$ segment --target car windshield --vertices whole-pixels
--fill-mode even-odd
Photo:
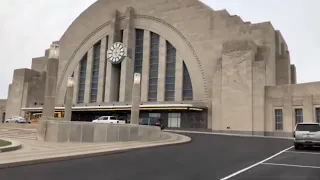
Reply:
[[[318,124],[298,124],[296,130],[297,131],[306,131],[313,132],[320,131],[320,125]]]
[[[105,117],[103,116],[101,117],[99,117],[98,120],[104,120]]]

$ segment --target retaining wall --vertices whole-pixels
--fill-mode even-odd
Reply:
[[[39,126],[38,131],[38,140],[42,140],[52,142],[105,142],[128,141],[152,141],[161,139],[161,130],[159,127],[151,126],[146,126],[130,124],[104,124],[88,122],[81,122],[59,121],[42,121]]]

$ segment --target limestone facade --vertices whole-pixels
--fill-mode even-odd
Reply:
[[[296,72],[295,67],[290,61],[290,55],[287,44],[279,31],[274,29],[270,22],[257,23],[245,22],[238,16],[229,14],[226,10],[214,10],[197,0],[141,0],[137,1],[125,0],[112,1],[108,0],[98,0],[81,14],[70,26],[58,42],[60,46],[60,54],[56,96],[56,106],[64,105],[68,77],[73,76],[75,80],[74,96],[73,100],[75,106],[119,104],[130,104],[131,100],[133,73],[138,70],[142,73],[141,92],[141,101],[145,104],[188,103],[204,109],[205,128],[221,132],[232,132],[268,135],[290,135],[294,125],[294,108],[302,107],[305,120],[316,121],[315,108],[319,106],[317,89],[320,83],[296,84]],[[32,59],[32,70],[25,69],[15,70],[13,81],[9,88],[8,102],[6,111],[8,116],[23,114],[20,108],[39,106],[43,103],[43,98],[47,57]],[[106,50],[113,42],[123,42],[128,48],[128,58],[121,63],[121,68],[112,64],[106,60]],[[152,47],[157,47],[158,55],[156,101],[148,101],[150,84]],[[168,92],[166,82],[168,52],[170,48],[175,50],[175,60],[173,98],[168,100]],[[184,68],[186,68],[192,85],[192,99],[184,98]],[[282,128],[275,129],[275,112],[277,108],[282,110],[282,115],[277,115],[277,124],[282,124]],[[158,36],[157,46],[152,42]],[[82,62],[86,62],[86,68],[81,68]],[[137,65],[137,59],[141,60],[141,67]],[[95,70],[97,57],[99,68]],[[91,88],[94,82],[98,87]],[[138,48],[143,47],[139,55]],[[99,51],[99,58],[94,54]],[[138,40],[138,35],[144,38]],[[84,99],[79,103],[79,97]],[[96,83],[94,76],[98,76]]]

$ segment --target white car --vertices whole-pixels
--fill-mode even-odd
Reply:
[[[5,123],[27,123],[27,120],[24,118],[20,116],[14,116],[5,120]]]
[[[316,146],[320,146],[320,123],[298,123],[295,128],[293,136],[294,136],[294,146],[296,150],[303,149],[305,146],[309,147]]]
[[[120,120],[118,119],[114,116],[103,116],[99,117],[99,118],[92,121],[94,123],[105,123],[120,124],[124,124],[127,122],[124,120]]]

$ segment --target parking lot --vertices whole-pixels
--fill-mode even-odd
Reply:
[[[241,172],[241,170],[224,178],[224,180],[230,179],[235,180],[320,180],[320,152],[319,148],[311,148],[311,149],[295,151],[293,147],[284,151],[280,152],[273,157],[268,158],[244,169],[242,169],[246,171]]]
[[[4,169],[0,169],[0,180],[18,180],[28,176],[28,179],[65,180],[75,179],[80,180],[92,179],[99,180],[111,179],[124,180],[214,180],[320,180],[320,150],[312,150],[296,151],[292,148],[293,142],[291,140],[267,138],[247,137],[186,133],[193,139],[191,143],[166,147],[137,150],[124,153],[79,159],[26,166]]]

